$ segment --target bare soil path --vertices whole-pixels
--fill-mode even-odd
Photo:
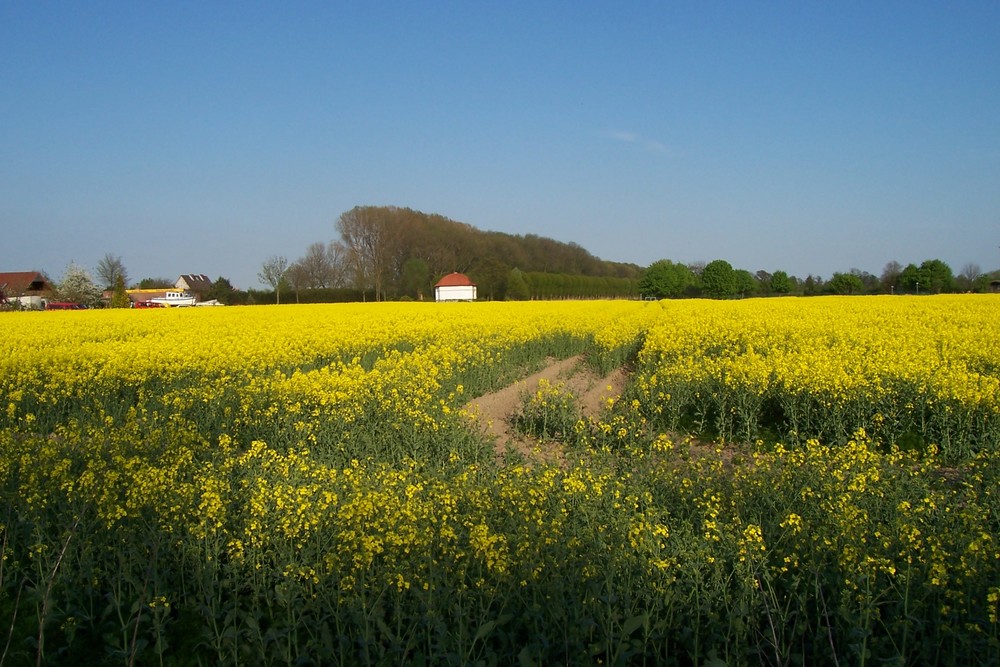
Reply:
[[[550,462],[562,460],[563,453],[558,443],[542,443],[516,432],[513,423],[520,410],[525,396],[535,392],[543,380],[553,384],[564,383],[564,388],[575,397],[585,417],[598,417],[609,399],[617,399],[624,389],[627,379],[627,372],[621,368],[602,378],[585,364],[582,356],[575,356],[562,360],[554,360],[543,369],[498,391],[484,395],[472,400],[464,406],[464,411],[478,424],[485,434],[494,439],[496,455],[501,459],[511,449],[529,458],[540,458]]]

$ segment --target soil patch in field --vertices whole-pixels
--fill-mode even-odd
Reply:
[[[524,397],[538,390],[541,381],[547,381],[552,384],[564,383],[564,388],[575,397],[585,417],[597,417],[607,404],[608,399],[617,399],[624,389],[628,376],[626,371],[620,367],[602,379],[584,361],[580,355],[561,360],[553,360],[541,370],[500,390],[479,397],[466,404],[463,409],[479,426],[486,435],[494,440],[497,458],[502,459],[510,449],[528,458],[539,458],[551,462],[563,461],[564,453],[560,444],[553,442],[540,442],[530,437],[517,433],[513,423],[521,409]]]

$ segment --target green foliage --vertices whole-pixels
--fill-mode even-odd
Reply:
[[[170,279],[161,277],[157,278],[151,277],[146,277],[139,281],[137,285],[138,289],[169,289],[174,287],[174,282]]]
[[[528,300],[531,295],[530,289],[522,271],[514,267],[510,272],[508,276],[506,288],[506,300]]]
[[[427,263],[423,259],[412,257],[403,264],[401,281],[402,293],[407,296],[413,298],[422,299],[430,294],[431,288],[429,269]]]
[[[841,273],[834,273],[829,283],[829,287],[833,293],[845,295],[864,293],[864,285],[861,279],[857,275]]]
[[[706,294],[715,298],[727,298],[736,294],[738,286],[736,273],[731,264],[724,260],[719,259],[708,263],[702,271],[701,280],[702,289]]]
[[[510,268],[506,263],[495,257],[489,256],[476,262],[468,274],[471,280],[477,284],[477,294],[480,299],[491,300],[503,300],[505,296],[506,284]]]
[[[807,296],[813,296],[818,294],[821,292],[822,284],[821,278],[812,276],[810,273],[802,283],[802,293]]]
[[[954,288],[954,278],[952,270],[948,264],[938,259],[931,259],[923,261],[919,270],[922,283],[930,293],[936,293],[951,292]]]
[[[302,304],[319,303],[334,303],[371,302],[375,301],[375,295],[373,290],[363,290],[355,288],[318,288],[300,290],[297,294],[297,302]],[[277,303],[275,291],[250,289],[245,291],[238,291],[234,293],[234,303],[263,305]]]
[[[785,271],[779,270],[773,273],[770,278],[769,288],[772,293],[779,294],[789,294],[792,290],[792,283],[788,275]]]
[[[735,270],[735,292],[742,297],[748,297],[752,296],[756,293],[758,285],[752,274],[748,271],[743,269]]]
[[[923,261],[919,267],[911,263],[904,268],[899,278],[900,285],[905,290],[917,293],[940,293],[954,291],[954,278],[951,268],[943,261],[936,259],[930,259]]]
[[[131,306],[131,302],[126,291],[125,284],[125,280],[123,275],[118,275],[115,279],[113,294],[111,298],[109,306],[112,308],[128,308]]]
[[[203,296],[207,300],[216,300],[223,304],[228,305],[234,304],[240,302],[240,295],[227,278],[220,276],[212,285],[211,289]]]
[[[466,391],[506,382],[547,357],[579,353],[585,342],[557,335],[500,351],[448,376],[457,356],[441,349],[436,362],[405,344],[366,353],[364,361],[314,359],[312,371],[334,384],[314,392],[290,392],[310,369],[243,373],[234,368],[173,378],[136,377],[137,386],[108,385],[58,395],[63,402],[38,413],[52,429],[5,409],[0,437],[0,636],[6,664],[346,665],[467,664],[747,665],[752,664],[996,664],[1000,661],[999,454],[990,450],[944,467],[936,451],[900,452],[858,431],[838,447],[810,439],[795,446],[726,446],[665,435],[650,423],[672,399],[655,395],[639,409],[627,397],[585,423],[573,396],[560,386],[544,386],[524,405],[529,429],[547,438],[572,438],[574,456],[558,463],[498,464],[491,448],[469,432],[458,413]],[[331,390],[344,373],[368,383],[356,412]],[[433,372],[439,391],[426,396],[405,380],[421,368]],[[434,410],[433,424],[410,419],[418,395]],[[635,304],[659,312],[672,304]]]
[[[582,417],[582,413],[573,394],[561,383],[554,384],[544,379],[538,383],[538,388],[533,394],[527,395],[523,398],[521,410],[515,421],[515,426],[519,431],[541,439],[558,438],[568,440],[573,433],[575,427]]]
[[[639,290],[644,297],[651,297],[659,299],[681,297],[687,289],[696,283],[696,277],[688,266],[676,264],[669,260],[663,259],[655,262],[646,269],[638,283]]]
[[[600,299],[633,298],[637,295],[637,284],[635,280],[628,278],[604,277],[547,273],[543,272],[532,272],[523,274],[529,287],[530,298],[541,300],[570,299]]]

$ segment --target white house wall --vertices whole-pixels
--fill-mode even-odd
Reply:
[[[436,288],[436,293],[435,297],[437,301],[467,301],[476,299],[476,286],[443,286]]]

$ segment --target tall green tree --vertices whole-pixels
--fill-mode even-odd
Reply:
[[[819,294],[823,283],[821,276],[814,276],[809,274],[802,284],[802,295],[811,296]]]
[[[403,293],[408,296],[422,300],[426,295],[430,287],[430,275],[427,263],[422,259],[415,257],[411,257],[404,262],[402,269],[401,283]]]
[[[735,295],[738,288],[736,272],[728,261],[717,259],[706,264],[701,274],[701,284],[705,293],[715,298],[727,298]]]
[[[899,281],[903,290],[922,293],[938,293],[954,291],[954,277],[950,266],[941,260],[937,259],[927,259],[919,267],[912,263],[908,264],[901,272]]]
[[[666,258],[655,262],[646,269],[639,281],[639,287],[641,295],[658,299],[682,296],[687,288],[695,284],[696,278],[691,269],[684,265],[674,263]]]
[[[470,271],[470,278],[477,283],[479,297],[491,300],[504,300],[507,278],[511,267],[492,255],[485,257],[477,262],[474,269]]]
[[[515,268],[510,271],[508,276],[506,288],[506,300],[529,300],[531,293],[528,284],[523,273],[519,269]]]
[[[946,263],[939,259],[928,259],[921,263],[919,268],[919,272],[921,279],[921,284],[928,292],[935,293],[952,292],[954,289],[954,276],[951,267]]]
[[[212,285],[211,289],[205,294],[205,298],[209,300],[213,299],[225,305],[230,305],[236,301],[237,291],[227,278],[220,276]]]
[[[901,291],[918,292],[921,284],[924,283],[926,292],[926,281],[923,281],[918,266],[913,263],[908,263],[900,272],[898,279],[898,284]]]
[[[125,285],[125,279],[124,275],[117,275],[115,280],[113,293],[109,305],[112,308],[129,308],[131,304]]]
[[[841,273],[835,272],[829,282],[828,287],[833,293],[845,295],[860,294],[864,292],[865,287],[861,278],[853,273]]]
[[[735,293],[740,295],[741,298],[753,296],[757,291],[758,284],[753,275],[748,271],[743,269],[735,270],[735,280],[736,288]]]
[[[786,272],[781,270],[778,270],[771,274],[770,278],[769,287],[771,292],[777,294],[787,294],[791,292],[792,286],[791,280]]]

